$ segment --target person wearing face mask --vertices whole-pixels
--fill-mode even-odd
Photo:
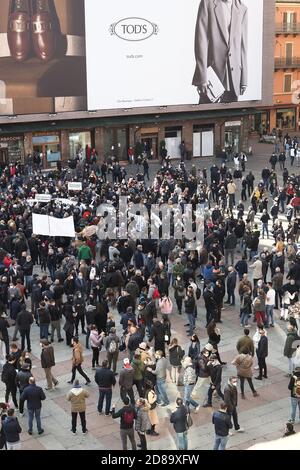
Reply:
[[[75,288],[77,292],[77,293],[81,293],[81,296],[84,298],[87,292],[87,283],[82,273],[80,272],[78,275],[78,276],[75,281]]]
[[[184,283],[182,277],[178,276],[177,276],[174,282],[174,286],[173,284],[174,290],[174,295],[178,310],[178,312],[181,316],[182,312],[182,308],[183,300],[185,296],[185,288]]]
[[[77,315],[76,314],[75,323],[75,335],[78,336],[80,335],[78,333],[79,323],[81,323],[82,334],[86,335],[87,333],[85,329],[85,316],[84,318],[85,310],[85,302],[84,297],[80,291],[79,290],[76,294],[74,305],[75,311]]]
[[[72,338],[74,334],[75,324],[74,308],[73,303],[73,299],[72,295],[67,297],[67,302],[63,304],[62,312],[64,316],[66,321],[64,326],[63,328],[66,333],[66,342],[67,346],[72,347]]]
[[[219,361],[218,360],[217,355],[213,353],[211,355],[207,364],[207,367],[210,373],[211,380],[210,387],[208,393],[208,398],[207,402],[204,406],[205,408],[208,407],[212,407],[212,399],[214,391],[216,391],[219,397],[223,400],[224,400],[224,396],[221,390],[222,378],[222,367]]]
[[[42,339],[40,343],[41,349],[42,347],[41,356],[41,365],[44,370],[47,382],[47,386],[45,390],[50,391],[54,390],[53,389],[53,384],[55,388],[58,384],[58,380],[52,375],[52,369],[55,365],[55,361],[54,350],[53,348],[47,340],[43,339]]]
[[[195,365],[195,369],[197,377],[197,381],[193,391],[191,395],[194,399],[200,395],[200,404],[203,404],[207,394],[207,390],[206,388],[209,383],[210,377],[210,372],[207,366],[208,364],[209,358],[214,347],[210,344],[207,344],[200,354],[197,360]]]
[[[238,398],[237,387],[238,381],[237,377],[234,376],[229,378],[227,385],[225,386],[224,393],[224,403],[226,404],[228,413],[230,414],[233,419],[234,428],[236,432],[244,432],[244,429],[240,427],[239,423],[238,422],[238,416],[237,412]],[[231,435],[235,434],[233,432],[229,434]]]
[[[206,320],[207,324],[206,327],[209,325],[210,321],[214,319],[216,321],[218,318],[218,308],[217,303],[214,296],[213,289],[213,284],[209,282],[208,282],[205,289],[204,290],[203,296],[205,304],[206,312]]]

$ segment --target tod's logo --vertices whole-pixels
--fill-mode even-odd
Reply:
[[[119,38],[123,40],[130,41],[142,41],[147,39],[154,35],[157,35],[159,30],[157,25],[145,19],[137,17],[131,17],[120,20],[111,25],[109,30],[111,35],[115,35]]]

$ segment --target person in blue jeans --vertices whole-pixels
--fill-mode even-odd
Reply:
[[[196,373],[193,366],[193,362],[191,358],[189,356],[184,359],[183,363],[182,364],[184,371],[183,381],[184,385],[184,402],[185,406],[189,409],[192,405],[195,409],[195,411],[199,411],[200,408],[199,403],[196,402],[191,396],[195,386],[197,379]]]
[[[169,405],[169,399],[167,395],[166,388],[166,380],[161,378],[157,378],[156,386],[157,386],[158,395],[158,399],[160,400],[158,404],[163,404],[161,405],[165,406]]]
[[[214,424],[215,432],[215,439],[214,443],[213,450],[225,450],[228,442],[229,436],[229,431],[232,427],[231,417],[227,412],[227,406],[224,402],[220,404],[220,410],[213,413],[212,422]]]
[[[104,399],[106,403],[105,415],[109,417],[111,409],[112,394],[112,390],[116,383],[115,375],[109,367],[108,360],[104,360],[102,363],[102,367],[97,369],[95,375],[95,381],[99,388],[98,413],[102,414],[103,411]]]
[[[300,420],[300,367],[296,367],[294,372],[292,376],[291,377],[290,382],[288,388],[291,392],[291,417],[289,421],[289,422],[294,424],[296,419],[296,415],[297,409],[298,406],[299,414],[299,422]]]
[[[157,399],[157,404],[164,406],[168,406],[170,402],[166,390],[166,373],[168,365],[168,362],[164,355],[162,351],[156,351],[155,357],[157,361],[155,370],[147,369],[156,376],[156,386],[158,398]]]
[[[170,417],[170,421],[173,425],[174,429],[176,433],[176,438],[177,450],[188,450],[188,424],[187,420],[188,416],[188,411],[181,398],[177,398],[176,403],[176,410],[172,413]]]
[[[23,402],[27,401],[28,415],[29,415],[28,420],[28,432],[31,436],[33,432],[33,422],[34,416],[36,419],[38,434],[40,435],[44,433],[41,423],[41,415],[42,403],[46,398],[46,397],[42,388],[37,386],[34,377],[29,378],[29,385],[25,389],[22,394],[20,398]]]

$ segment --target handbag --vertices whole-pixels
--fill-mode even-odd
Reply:
[[[186,424],[188,429],[192,427],[193,425],[194,424],[190,413],[188,413],[186,419]]]

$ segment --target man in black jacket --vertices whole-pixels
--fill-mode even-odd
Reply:
[[[212,419],[215,429],[215,441],[213,450],[225,450],[228,441],[229,435],[229,430],[233,427],[230,416],[227,412],[227,406],[225,403],[221,403],[219,411],[214,412]]]
[[[123,450],[127,450],[127,438],[129,438],[133,450],[137,450],[134,434],[134,423],[137,416],[136,412],[135,407],[131,405],[128,396],[124,400],[124,407],[117,412],[115,411],[116,405],[113,405],[112,410],[112,418],[115,419],[121,418],[120,423],[120,434],[122,442]]]
[[[53,299],[51,299],[48,305],[48,309],[50,317],[51,323],[51,342],[54,342],[54,336],[55,330],[57,333],[57,338],[59,343],[64,341],[62,337],[61,336],[61,314],[59,308],[56,304],[56,301]]]
[[[4,421],[2,427],[6,440],[7,450],[21,450],[20,433],[22,432],[22,428],[21,428],[17,418],[14,415],[14,409],[9,409],[7,413],[7,417]]]
[[[48,340],[49,333],[50,317],[48,309],[46,303],[42,301],[39,306],[37,312],[40,328],[40,339],[46,339]]]
[[[262,380],[263,377],[267,379],[267,372],[266,357],[268,357],[268,339],[265,334],[265,330],[261,327],[259,330],[260,338],[260,342],[259,340],[257,351],[256,349],[257,354],[259,370],[259,376],[255,378],[258,380]]]
[[[232,416],[235,430],[237,432],[244,432],[244,429],[240,427],[239,423],[238,422],[238,417],[237,410],[238,398],[237,385],[238,381],[237,377],[230,377],[226,386],[225,385],[224,394],[224,403],[226,404],[228,413]]]
[[[31,347],[30,334],[31,326],[33,322],[33,317],[31,313],[26,310],[26,305],[21,306],[21,310],[18,314],[16,321],[19,328],[20,333],[21,337],[21,348],[23,352],[25,348],[25,338],[26,336],[27,348],[28,352],[31,352]]]
[[[215,354],[211,354],[207,367],[209,371],[211,379],[210,387],[208,393],[208,399],[207,404],[204,405],[204,407],[212,407],[212,400],[213,392],[216,391],[219,397],[223,400],[224,400],[224,396],[221,390],[222,380],[222,367]]]
[[[41,419],[40,417],[41,413],[42,403],[46,398],[42,388],[37,386],[35,382],[35,378],[31,377],[29,381],[29,386],[25,388],[24,392],[22,393],[21,398],[24,402],[27,401],[28,415],[29,413],[28,424],[28,434],[32,436],[33,423],[33,419],[35,415],[38,431],[38,435],[42,435],[44,432],[41,425]]]
[[[95,381],[99,388],[98,412],[101,416],[103,407],[104,399],[106,400],[106,408],[105,415],[108,416],[110,415],[110,411],[112,396],[112,388],[115,386],[116,382],[115,376],[113,372],[109,367],[108,361],[106,360],[102,362],[102,367],[97,369],[95,376]]]
[[[183,402],[182,398],[177,398],[176,403],[177,409],[172,413],[170,417],[170,421],[173,425],[174,429],[176,433],[177,441],[177,450],[188,450],[188,425],[187,421],[188,415],[188,411]]]
[[[16,380],[16,384],[19,390],[20,395],[19,404],[19,410],[20,416],[22,416],[24,412],[24,403],[21,399],[21,396],[26,387],[29,385],[29,381],[32,376],[30,369],[30,365],[26,363],[24,363],[21,368],[21,370],[17,373]]]
[[[18,403],[16,397],[17,388],[16,383],[16,369],[14,365],[15,361],[14,357],[10,355],[8,358],[7,362],[3,367],[1,378],[2,382],[6,385],[5,400],[6,403],[9,403],[9,395],[11,394],[14,405],[17,410],[18,408]]]
[[[207,283],[203,294],[203,298],[205,303],[206,313],[206,321],[207,323],[206,328],[212,320],[217,320],[218,312],[218,307],[214,297],[213,290],[213,286],[211,283]]]

